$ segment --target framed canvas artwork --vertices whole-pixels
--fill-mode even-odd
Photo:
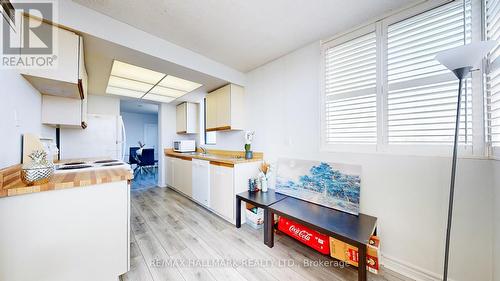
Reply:
[[[321,205],[355,215],[359,215],[360,188],[361,180],[361,166],[356,165],[340,164],[306,160],[286,159],[279,159],[276,180],[276,192]]]

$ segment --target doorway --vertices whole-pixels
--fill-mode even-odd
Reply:
[[[122,100],[120,103],[120,109],[125,129],[125,134],[126,138],[125,145],[125,158],[134,171],[134,178],[131,189],[139,189],[156,186],[158,179],[158,159],[159,155],[158,134],[158,105],[136,100]]]

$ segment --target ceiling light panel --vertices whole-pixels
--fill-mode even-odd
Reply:
[[[182,91],[164,87],[156,85],[153,89],[151,89],[150,93],[163,96],[172,97],[176,98],[182,96],[187,93],[186,91]]]
[[[131,97],[136,98],[141,98],[144,94],[144,92],[121,88],[110,86],[108,86],[106,90],[106,93],[115,95]]]
[[[159,102],[164,103],[168,103],[174,100],[175,99],[174,97],[170,97],[161,95],[151,94],[153,93],[148,93],[141,99],[147,100]]]
[[[201,84],[144,68],[119,61],[114,60],[106,91],[106,93],[116,95],[167,103],[188,93],[202,86]]]
[[[202,84],[197,83],[187,80],[179,78],[174,76],[169,75],[163,79],[159,84],[161,86],[170,88],[186,92],[190,92],[202,86]]]
[[[130,64],[114,60],[111,72],[111,75],[116,76],[138,81],[150,84],[155,84],[163,78],[166,74],[165,74]]]
[[[128,79],[115,76],[111,75],[108,82],[108,86],[133,90],[136,91],[142,92],[143,94],[150,90],[154,85],[155,84],[151,84]]]

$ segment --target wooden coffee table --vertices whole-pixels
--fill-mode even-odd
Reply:
[[[287,197],[267,207],[269,208],[264,221],[269,224],[265,229],[267,240],[266,246],[270,247],[274,247],[274,224],[273,220],[274,214],[288,218],[314,230],[337,239],[358,248],[358,256],[364,258],[359,258],[358,271],[358,281],[367,281],[366,258],[367,245],[371,237],[376,231],[377,218],[367,215],[361,213],[357,216],[302,200],[292,197]]]

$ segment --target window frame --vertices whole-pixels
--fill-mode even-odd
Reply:
[[[483,131],[485,136],[485,149],[487,154],[491,159],[500,160],[500,146],[493,146],[491,134],[491,120],[489,116],[490,110],[488,103],[488,99],[490,98],[487,83],[487,76],[491,72],[489,57],[482,60],[482,68],[481,77],[484,77],[483,83],[481,85],[483,89],[484,93],[484,113],[483,117],[485,126]],[[487,16],[486,11],[487,7],[486,0],[481,0],[481,21],[482,27],[481,40],[487,40]]]
[[[324,151],[352,151],[353,145],[349,144],[335,144],[327,143],[326,116],[326,103],[325,78],[326,64],[325,66],[326,51],[330,48],[334,47],[347,42],[376,31],[376,24],[371,24],[348,33],[342,36],[328,40],[321,41],[321,51],[320,74],[320,126],[321,130],[320,137],[320,149]],[[355,144],[357,152],[375,152],[377,144]],[[377,107],[378,105],[378,83],[377,85]],[[377,41],[377,55],[378,53],[378,39]],[[377,75],[378,77],[378,70]]]
[[[439,1],[429,1],[398,11],[375,22],[320,42],[321,55],[320,68],[320,103],[321,125],[320,151],[331,152],[348,152],[393,154],[402,155],[437,156],[449,157],[452,152],[452,145],[438,145],[428,144],[424,145],[406,144],[388,144],[388,124],[387,120],[388,112],[387,107],[388,103],[388,80],[387,65],[388,29],[390,25],[455,1],[447,0]],[[377,38],[377,139],[376,145],[350,144],[326,144],[326,104],[324,75],[325,71],[325,50],[335,44],[340,44],[370,32],[375,30]],[[484,111],[485,101],[485,92],[483,88],[483,75],[484,67],[472,73],[472,92],[481,94],[472,94],[472,145],[459,145],[459,157],[476,158],[487,158]],[[482,0],[470,0],[472,7],[472,19],[471,42],[480,41],[483,33],[482,24],[478,24],[483,18]]]

